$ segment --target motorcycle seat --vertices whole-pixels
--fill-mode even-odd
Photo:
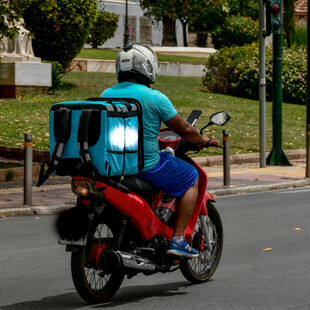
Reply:
[[[160,190],[149,182],[141,178],[137,175],[131,175],[129,176],[125,176],[124,180],[120,183],[124,186],[125,186],[131,191],[136,194],[140,196],[147,201],[149,205],[151,205],[152,199],[152,197],[156,195],[159,191]]]

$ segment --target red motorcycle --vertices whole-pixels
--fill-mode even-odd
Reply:
[[[71,269],[73,281],[76,289],[80,296],[89,303],[101,303],[110,300],[121,286],[124,276],[131,278],[139,273],[150,275],[160,272],[165,273],[180,269],[185,278],[193,283],[201,283],[207,281],[214,273],[219,263],[223,245],[223,231],[220,215],[213,205],[215,199],[207,191],[207,175],[201,167],[185,154],[191,151],[200,152],[196,146],[183,140],[175,133],[167,128],[160,132],[159,141],[161,149],[172,148],[177,156],[195,166],[199,173],[199,196],[194,210],[185,232],[185,237],[192,247],[199,251],[199,257],[191,259],[165,255],[173,233],[175,197],[164,193],[136,175],[121,178],[112,177],[93,180],[80,176],[73,176],[72,181],[72,191],[78,197],[76,206],[60,215],[57,222],[57,228],[60,235],[59,244],[66,244],[66,250],[72,252],[71,261]],[[212,124],[224,125],[231,117],[225,112],[212,114],[209,124],[200,131]],[[188,120],[191,124],[195,124],[202,111],[193,111]],[[216,142],[210,141],[206,147],[220,147]]]

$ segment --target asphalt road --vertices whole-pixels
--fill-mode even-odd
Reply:
[[[86,305],[75,292],[70,273],[70,254],[65,252],[64,247],[57,244],[57,237],[53,228],[54,216],[4,218],[0,220],[0,309],[7,310],[24,309],[147,309],[291,309],[310,309],[309,281],[310,277],[310,224],[310,207],[309,203],[310,189],[297,189],[253,194],[219,197],[216,205],[222,217],[225,236],[224,250],[220,264],[211,281],[198,285],[193,285],[186,281],[179,271],[169,274],[159,274],[151,277],[139,276],[130,280],[126,279],[114,299],[108,304],[92,306]],[[262,251],[269,248],[272,250]]]

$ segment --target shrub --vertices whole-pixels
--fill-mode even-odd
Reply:
[[[283,102],[295,103],[300,104],[305,104],[306,100],[306,89],[307,67],[306,50],[301,48],[297,49],[284,49],[283,54],[282,82],[283,92]],[[233,88],[233,94],[244,97],[256,99],[258,98],[259,88],[259,60],[257,57],[253,59],[246,59],[238,64],[231,76],[230,79],[234,81],[232,84]],[[272,100],[272,88],[273,62],[272,49],[268,48],[266,51],[266,95],[268,100]]]
[[[95,0],[48,0],[44,1],[40,0],[32,0],[27,6],[23,14],[27,29],[30,30],[34,37],[33,43],[33,47],[35,55],[45,60],[53,62],[59,62],[64,70],[69,65],[71,61],[80,51],[87,39],[89,32],[91,26],[96,17],[97,11],[97,4]]]
[[[89,44],[94,48],[96,48],[104,43],[105,41],[114,36],[114,34],[117,28],[118,16],[117,14],[106,12],[98,12],[97,20],[96,21],[91,28],[87,42]]]
[[[237,46],[231,47],[225,47],[219,50],[215,54],[210,56],[207,61],[206,68],[206,74],[203,79],[203,83],[210,91],[215,93],[230,94],[233,92],[233,88],[231,78],[232,73],[236,67],[242,60],[246,59],[250,59],[257,56],[258,58],[258,49],[257,44],[252,44],[250,45],[246,45],[242,47]]]
[[[220,48],[225,46],[228,47],[235,45],[242,46],[246,44],[250,44],[258,40],[259,30],[257,22],[253,20],[249,17],[245,17],[238,15],[236,16],[232,16],[226,19],[223,25],[216,28],[212,33],[212,39],[216,49]]]
[[[57,89],[61,86],[63,85],[62,79],[65,73],[65,72],[62,68],[61,64],[57,62],[51,62],[52,68],[52,85],[51,89]]]
[[[222,48],[214,55],[210,56],[207,62],[206,75],[203,81],[206,86],[210,91],[219,93],[235,95],[240,97],[244,97],[252,99],[258,99],[259,93],[259,57],[257,44],[254,44],[241,47]],[[283,98],[283,102],[295,103],[300,104],[305,104],[306,100],[306,89],[307,65],[306,50],[301,48],[283,49],[283,67],[282,72]],[[272,100],[273,53],[272,48],[266,48],[266,95],[268,100]]]

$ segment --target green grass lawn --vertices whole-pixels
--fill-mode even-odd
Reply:
[[[259,152],[259,105],[258,101],[204,92],[200,78],[186,77],[171,77],[159,76],[156,83],[157,88],[169,97],[181,115],[186,118],[193,109],[201,109],[203,113],[197,124],[198,129],[207,123],[210,115],[215,112],[225,110],[231,115],[232,119],[223,127],[211,126],[205,133],[221,143],[223,129],[229,129],[231,135],[230,154],[237,154],[253,152]],[[64,86],[50,95],[29,96],[16,99],[0,99],[0,145],[23,147],[25,133],[33,133],[35,149],[49,150],[49,112],[51,105],[58,102],[74,100],[82,100],[100,95],[102,91],[116,83],[115,74],[104,73],[70,72],[64,78]],[[292,104],[283,104],[283,149],[305,149],[306,107]],[[270,151],[272,146],[272,103],[267,102],[267,150]],[[221,150],[211,149],[203,152],[210,155],[221,154]]]
[[[115,60],[119,50],[109,49],[82,49],[80,53],[78,54],[76,58],[93,59],[111,60]],[[174,63],[178,62],[181,63],[196,64],[200,64],[204,65],[206,62],[206,58],[194,57],[183,56],[167,55],[157,54],[158,58],[160,62],[170,62]]]

